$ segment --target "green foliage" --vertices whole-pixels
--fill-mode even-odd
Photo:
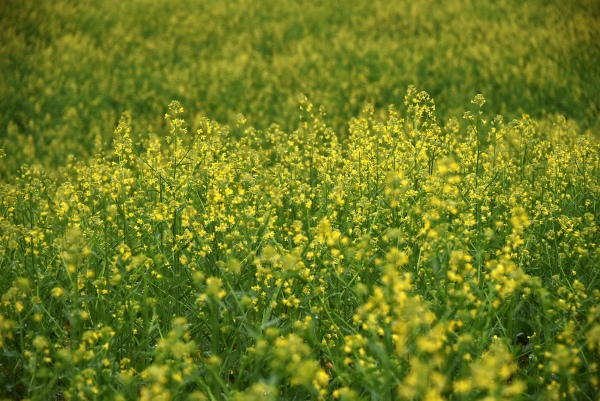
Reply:
[[[22,163],[42,162],[46,166],[61,167],[70,153],[81,159],[111,147],[111,133],[122,111],[131,111],[138,131],[163,128],[162,107],[175,97],[196,113],[189,118],[195,130],[204,114],[222,123],[230,124],[238,112],[248,116],[250,125],[265,130],[273,121],[289,132],[296,127],[295,98],[302,92],[331,112],[324,120],[344,137],[349,119],[357,115],[367,101],[382,109],[402,98],[409,83],[427,90],[441,104],[437,112],[443,121],[462,112],[462,108],[476,93],[485,93],[492,110],[514,119],[525,111],[537,119],[558,113],[578,123],[584,129],[598,126],[600,82],[600,29],[597,23],[600,7],[596,0],[569,2],[545,1],[522,2],[513,0],[495,1],[354,1],[351,7],[344,1],[313,2],[240,0],[224,2],[190,1],[55,1],[49,2],[5,0],[0,7],[0,129],[3,149],[9,154],[0,172],[5,177],[12,177]]]
[[[378,111],[370,106],[348,123],[350,133],[343,142],[324,122],[325,109],[316,110],[306,97],[299,97],[301,123],[291,133],[273,125],[264,133],[244,124],[243,116],[231,130],[203,117],[195,134],[188,130],[180,102],[170,102],[164,135],[149,133],[136,144],[131,138],[131,116],[123,115],[116,129],[114,149],[86,162],[71,162],[59,178],[48,177],[41,168],[24,166],[13,184],[3,184],[0,193],[0,387],[3,396],[18,399],[236,399],[366,399],[594,399],[598,393],[598,359],[600,347],[600,292],[598,232],[600,145],[585,135],[568,135],[564,118],[542,127],[525,115],[506,124],[500,115],[490,122],[482,118],[487,99],[478,94],[463,117],[440,127],[434,114],[435,102],[428,94],[409,87],[402,112],[391,105],[386,120],[377,119]]]
[[[513,400],[597,399],[599,394],[600,324],[599,170],[600,8],[598,1],[352,1],[305,2],[301,1],[55,1],[7,0],[0,3],[0,391],[0,399],[59,400],[257,400]]]

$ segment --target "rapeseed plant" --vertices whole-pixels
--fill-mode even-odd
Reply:
[[[23,166],[13,183],[0,183],[0,381],[2,397],[18,399],[330,399],[593,399],[598,395],[597,364],[600,336],[597,210],[600,145],[588,136],[568,137],[564,120],[540,126],[527,114],[506,124],[501,116],[486,121],[487,99],[477,94],[464,117],[440,125],[432,96],[409,86],[403,110],[391,105],[384,119],[372,105],[350,121],[348,135],[343,139],[326,123],[326,109],[315,107],[306,96],[299,97],[300,121],[292,133],[275,124],[263,131],[247,126],[242,116],[234,129],[202,117],[195,133],[188,129],[181,103],[169,103],[165,127],[136,139],[134,116],[125,113],[116,125],[114,147],[82,162],[73,158],[57,173],[38,166]]]
[[[361,1],[348,8],[344,2],[300,4],[292,1],[265,0],[260,4],[248,0],[216,5],[209,1],[175,3],[163,0],[122,4],[115,1],[75,4],[65,0],[44,4],[6,0],[0,7],[0,24],[4,27],[0,53],[2,80],[0,87],[0,124],[6,163],[0,166],[0,175],[9,180],[23,163],[57,167],[64,166],[70,153],[82,160],[111,149],[113,138],[110,134],[123,110],[130,110],[136,123],[132,133],[136,142],[149,125],[160,131],[169,124],[162,121],[163,107],[174,97],[199,114],[188,117],[194,130],[202,125],[202,115],[209,115],[219,121],[246,122],[264,132],[276,121],[281,131],[292,132],[296,127],[295,98],[298,92],[308,93],[331,111],[322,118],[342,139],[347,122],[369,101],[380,109],[401,99],[408,84],[430,89],[439,103],[436,110],[445,120],[462,115],[463,107],[475,93],[486,92],[491,109],[508,116],[527,111],[537,120],[550,120],[557,112],[577,122],[583,129],[598,128],[598,106],[600,52],[597,45],[600,33],[596,19],[600,7],[596,1],[527,3],[514,0],[475,3],[465,0],[454,0],[438,4],[429,0],[418,0],[409,4],[381,1]],[[244,130],[232,130],[235,137],[243,136]]]

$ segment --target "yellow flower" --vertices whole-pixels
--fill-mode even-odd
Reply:
[[[454,392],[458,394],[464,395],[469,393],[472,389],[472,384],[470,379],[462,379],[458,380],[455,380],[453,384]]]

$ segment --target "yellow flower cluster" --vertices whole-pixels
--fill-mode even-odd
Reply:
[[[466,0],[450,0],[440,4],[427,0],[414,0],[409,4],[379,0],[361,1],[349,8],[345,2],[301,3],[289,0],[240,0],[219,4],[207,1],[175,3],[167,0],[120,2],[116,0],[76,4],[66,0],[58,0],[43,4],[7,2],[1,6],[3,37],[0,53],[3,76],[0,86],[0,123],[6,163],[0,164],[0,177],[11,177],[22,163],[63,166],[71,153],[82,159],[110,149],[112,138],[108,136],[123,110],[129,110],[137,122],[131,137],[150,126],[159,129],[165,128],[163,105],[175,96],[197,114],[190,117],[193,127],[201,126],[201,114],[242,126],[245,122],[266,129],[274,121],[287,130],[294,130],[297,112],[294,107],[298,92],[308,93],[331,111],[322,118],[341,133],[347,121],[369,101],[380,107],[401,100],[406,86],[413,83],[429,90],[440,103],[436,110],[446,118],[462,115],[463,107],[475,93],[484,92],[490,97],[487,104],[507,116],[526,109],[539,118],[558,113],[568,115],[586,128],[599,126],[597,94],[600,90],[597,16],[600,7],[596,1],[528,3],[515,0],[476,3]],[[413,107],[418,115],[428,114],[418,104]],[[474,106],[482,106],[484,102],[475,98]]]
[[[371,105],[349,122],[348,138],[342,139],[325,122],[326,111],[302,96],[298,101],[302,119],[293,132],[272,124],[266,132],[247,126],[242,117],[234,129],[203,118],[194,134],[187,129],[182,105],[175,101],[169,105],[164,137],[152,132],[134,141],[134,119],[127,114],[118,122],[113,150],[84,161],[71,160],[58,176],[40,168],[24,166],[14,183],[0,184],[0,346],[0,371],[12,398],[119,399],[367,399],[516,399],[525,394],[536,397],[582,398],[596,394],[600,335],[597,213],[600,197],[600,144],[584,134],[575,139],[557,133],[568,129],[560,118],[551,126],[537,125],[528,115],[505,125],[502,117],[483,121],[484,96],[476,96],[465,119],[439,125],[432,96],[409,86],[402,111],[392,106],[382,121]]]

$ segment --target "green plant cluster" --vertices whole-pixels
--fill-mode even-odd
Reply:
[[[290,132],[274,124],[263,132],[249,126],[241,114],[231,130],[204,117],[197,132],[188,131],[181,104],[172,101],[165,119],[169,128],[161,135],[150,132],[138,142],[132,139],[131,116],[124,114],[117,127],[114,148],[86,163],[73,160],[54,178],[39,167],[24,165],[14,183],[0,187],[0,393],[5,398],[39,400],[181,400],[309,400],[524,400],[597,399],[599,389],[598,364],[600,353],[600,254],[597,211],[600,206],[600,143],[578,133],[562,118],[541,126],[526,115],[511,121],[484,119],[485,97],[476,95],[468,112],[439,126],[432,97],[409,86],[402,109],[390,106],[383,121],[371,105],[349,122],[350,134],[342,141],[324,121],[325,108],[317,108],[304,96],[299,97],[300,124]]]
[[[297,0],[168,1],[158,0],[50,2],[3,0],[0,9],[0,400],[389,400],[597,400],[600,393],[600,236],[598,229],[600,198],[600,25],[600,3],[595,0],[570,1],[376,0],[309,2]]]
[[[237,113],[247,115],[251,125],[264,130],[273,122],[290,131],[296,127],[295,99],[300,92],[330,110],[326,120],[341,136],[348,130],[345,124],[369,102],[381,110],[402,98],[408,84],[427,90],[439,103],[441,120],[461,114],[463,106],[477,93],[484,93],[493,111],[516,119],[523,111],[538,119],[558,113],[578,123],[582,129],[598,127],[600,80],[600,4],[595,0],[568,1],[494,1],[448,0],[389,1],[375,0],[310,2],[296,0],[175,1],[57,1],[3,0],[0,11],[0,139],[8,157],[0,168],[1,177],[12,177],[22,163],[55,167],[63,165],[69,153],[81,158],[95,155],[98,149],[109,150],[113,138],[109,137],[123,111],[129,110],[142,131],[148,127],[165,128],[159,117],[172,99],[178,99],[195,113],[188,118],[195,130],[201,116],[209,116],[223,124],[232,124]]]

